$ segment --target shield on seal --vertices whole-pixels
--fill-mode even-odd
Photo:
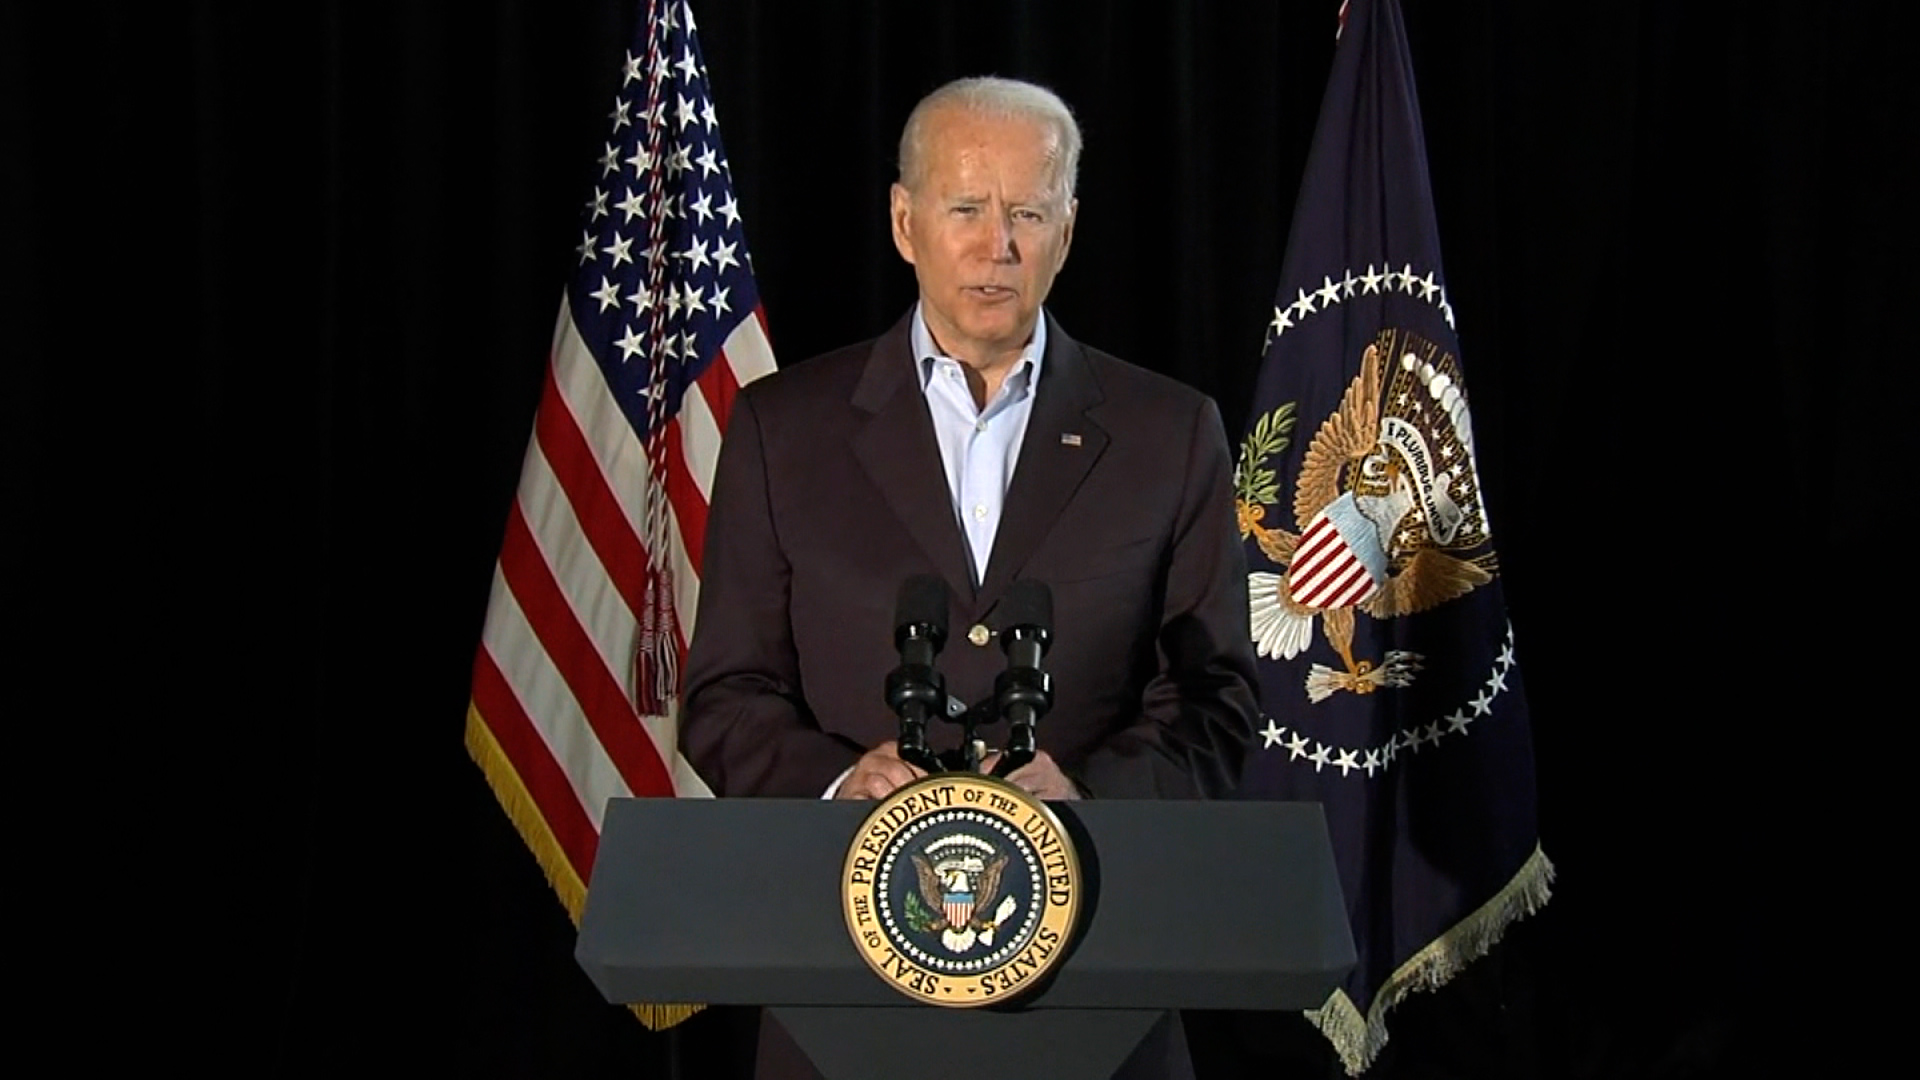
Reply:
[[[974,906],[974,895],[971,891],[965,892],[957,892],[947,891],[943,897],[943,912],[949,924],[956,928],[965,928],[970,921]]]
[[[1346,607],[1362,603],[1378,591],[1378,583],[1338,529],[1331,517],[1323,510],[1317,513],[1301,537],[1288,569],[1287,580],[1290,597],[1301,606],[1323,610]]]

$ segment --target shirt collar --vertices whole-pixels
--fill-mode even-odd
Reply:
[[[924,392],[931,379],[935,361],[941,359],[952,359],[939,350],[925,321],[921,303],[917,301],[912,314],[910,332],[910,345],[914,354],[921,387]],[[1024,367],[1027,371],[1027,387],[1030,393],[1036,388],[1043,364],[1047,338],[1047,320],[1043,311],[1038,319],[1032,336],[1009,375],[1010,379],[1018,375]]]

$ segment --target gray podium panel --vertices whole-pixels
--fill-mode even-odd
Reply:
[[[1079,942],[1048,987],[1022,1004],[1030,1009],[1130,1009],[1213,1008],[1288,1010],[1318,1007],[1355,959],[1321,808],[1307,803],[1092,800],[1053,806],[1074,833],[1094,888]],[[838,880],[844,856],[871,803],[742,799],[628,799],[609,802],[575,956],[608,1001],[789,1006],[872,1006],[925,1009],[888,987],[858,956],[844,926]]]

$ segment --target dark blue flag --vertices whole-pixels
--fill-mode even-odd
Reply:
[[[1249,797],[1321,801],[1325,808],[1358,953],[1357,968],[1322,1008],[1310,1013],[1351,1072],[1363,1071],[1386,1041],[1384,1014],[1408,992],[1438,986],[1490,947],[1509,923],[1547,902],[1553,871],[1538,844],[1529,715],[1481,490],[1470,406],[1439,249],[1415,87],[1399,9],[1394,0],[1353,0],[1346,15],[1290,233],[1265,355],[1235,478],[1266,721],[1242,785]]]

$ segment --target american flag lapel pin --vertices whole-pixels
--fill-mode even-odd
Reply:
[[[1060,437],[1060,441],[1062,445],[1072,447],[1078,447],[1082,445],[1082,437],[1076,433],[1062,433]]]

